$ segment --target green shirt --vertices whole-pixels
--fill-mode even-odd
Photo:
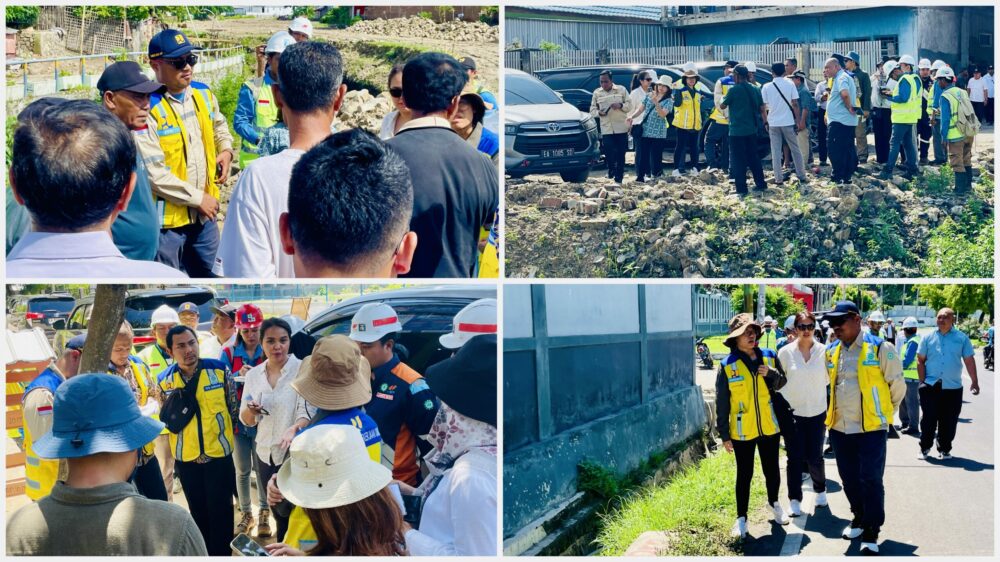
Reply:
[[[729,136],[743,136],[756,135],[758,123],[760,119],[760,108],[764,103],[759,89],[746,82],[742,82],[731,87],[723,100],[723,104],[729,109]]]

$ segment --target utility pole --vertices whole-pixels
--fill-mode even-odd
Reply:
[[[762,320],[766,314],[766,284],[760,284],[758,287],[758,293],[757,304],[758,308],[757,319]]]

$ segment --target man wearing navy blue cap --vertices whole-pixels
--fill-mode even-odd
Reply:
[[[194,68],[199,60],[196,49],[183,32],[167,29],[154,36],[149,44],[148,55],[158,81],[165,85],[167,91],[162,94],[152,94],[146,132],[138,137],[138,144],[147,168],[159,218],[160,238],[156,260],[184,271],[192,278],[213,278],[212,270],[216,257],[220,235],[215,219],[219,209],[220,185],[226,182],[234,155],[233,139],[224,115],[219,111],[218,102],[207,85],[193,80]]]
[[[167,88],[158,82],[150,80],[143,74],[138,63],[131,61],[119,61],[107,67],[97,82],[97,88],[101,94],[101,99],[103,106],[120,119],[134,135],[146,129],[151,94],[164,92]],[[159,240],[159,231],[148,174],[141,155],[137,150],[136,167],[136,184],[127,210],[119,214],[111,228],[112,237],[116,245],[125,256],[131,259],[152,261],[156,257]]]
[[[183,507],[142,497],[128,480],[136,470],[140,449],[160,433],[163,423],[143,415],[127,383],[118,377],[84,374],[61,384],[55,394],[52,429],[34,444],[40,457],[50,459],[65,459],[68,466],[67,478],[55,484],[50,495],[36,503],[21,508],[7,520],[7,555],[74,556],[160,556],[207,555],[206,546],[192,518]]]
[[[871,78],[861,67],[861,55],[855,51],[851,51],[845,60],[846,69],[854,78],[858,94],[855,100],[854,109],[860,115],[855,131],[856,154],[860,163],[868,162],[869,150],[867,138],[867,123],[871,109]]]

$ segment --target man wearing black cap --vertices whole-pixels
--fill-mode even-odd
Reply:
[[[232,146],[233,139],[224,115],[219,110],[218,102],[207,85],[193,80],[194,68],[199,59],[189,39],[181,31],[165,29],[151,39],[148,51],[150,62],[158,81],[166,85],[166,93],[152,95],[146,132],[138,137],[138,145],[146,164],[159,215],[160,235],[157,261],[185,271],[192,277],[205,278],[213,277],[212,270],[219,243],[219,230],[215,221],[219,208],[219,185],[226,183],[234,153]]]
[[[747,168],[751,170],[757,190],[765,190],[767,186],[760,157],[757,148],[757,139],[758,131],[763,132],[763,123],[766,119],[766,112],[760,90],[752,86],[749,81],[750,73],[746,66],[740,64],[735,67],[733,72],[734,84],[729,90],[719,107],[729,110],[729,140],[731,155],[730,177],[734,180],[737,194],[743,195],[748,194],[746,176]]]
[[[861,538],[861,554],[878,555],[878,536],[885,519],[885,495],[883,483],[886,457],[888,430],[893,421],[893,415],[906,393],[901,361],[892,343],[862,331],[860,311],[852,301],[840,301],[825,317],[839,341],[827,346],[826,359],[830,390],[826,422],[838,469],[853,516],[850,525],[843,530],[842,537],[848,539]]]
[[[139,64],[133,61],[118,61],[106,68],[97,83],[103,105],[124,123],[133,133],[145,130],[150,104],[150,95],[154,93],[162,94],[167,88],[158,82],[150,80],[142,73]],[[149,178],[141,153],[137,151],[136,166],[136,185],[127,210],[119,215],[111,227],[112,236],[115,244],[124,255],[131,259],[151,261],[155,259],[159,242],[159,231]]]
[[[705,151],[707,162],[709,167],[728,171],[729,165],[729,111],[719,107],[729,90],[735,83],[732,74],[733,70],[739,63],[731,59],[725,63],[723,76],[714,85],[714,101],[715,107],[709,118],[709,123],[705,138]]]
[[[466,71],[468,78],[468,84],[466,89],[479,95],[483,100],[487,113],[498,108],[498,103],[495,95],[487,90],[479,81],[476,61],[470,57],[466,57],[461,60],[461,65]]]

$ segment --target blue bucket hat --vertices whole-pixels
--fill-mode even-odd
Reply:
[[[119,453],[137,450],[155,439],[165,426],[159,421],[143,416],[128,383],[116,376],[95,373],[75,376],[60,385],[54,396],[52,430],[41,437],[32,445],[40,457],[48,459],[83,457],[99,453]]]
[[[850,51],[847,56],[856,63],[860,65],[861,63],[861,57],[859,53],[855,51]]]

